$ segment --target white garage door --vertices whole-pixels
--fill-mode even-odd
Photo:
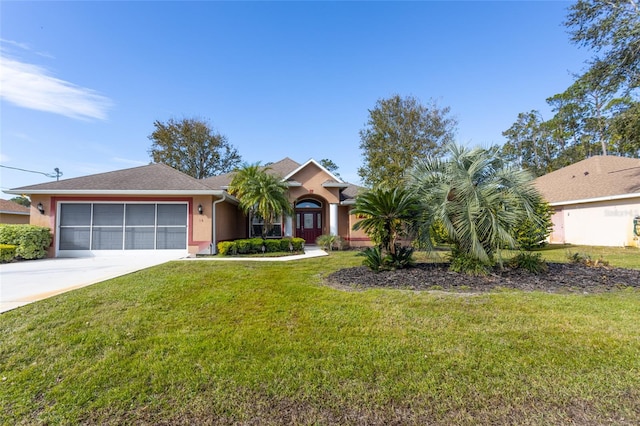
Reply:
[[[188,212],[186,203],[61,203],[59,209],[58,247],[59,251],[98,250],[181,250],[187,248],[187,236]]]

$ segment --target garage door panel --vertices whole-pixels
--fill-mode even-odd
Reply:
[[[132,204],[126,206],[126,221],[127,227],[132,226],[132,227],[139,226],[155,226],[155,214],[156,204]]]
[[[183,204],[184,205],[159,204],[158,207],[157,222],[158,226],[187,226],[187,206]]]
[[[162,227],[158,227],[157,232],[157,249],[186,249],[186,229],[182,228]]]
[[[186,203],[174,204],[140,203],[60,203],[59,250],[166,250],[185,250],[187,246],[188,209]]]
[[[127,227],[125,235],[125,250],[147,250],[155,248],[155,227]]]
[[[93,227],[92,244],[92,249],[97,250],[121,250],[123,243],[123,231],[122,227]]]
[[[95,204],[93,208],[93,226],[122,226],[124,218],[124,204]]]
[[[60,226],[91,226],[91,204],[61,204],[61,219]]]
[[[67,228],[61,228],[59,234],[60,243],[59,241],[60,250],[90,250],[90,227],[69,227]]]

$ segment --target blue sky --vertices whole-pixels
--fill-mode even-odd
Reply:
[[[572,81],[571,73],[581,72],[590,53],[571,44],[563,24],[569,2],[111,2],[4,2],[0,3],[1,98],[0,103],[0,161],[1,165],[50,173],[57,166],[68,178],[148,164],[154,120],[191,117],[205,118],[235,146],[247,163],[276,161],[287,156],[299,162],[327,157],[337,163],[341,177],[358,184],[357,168],[363,163],[358,138],[376,101],[396,94],[414,96],[426,104],[433,98],[440,106],[448,106],[458,121],[457,141],[469,145],[503,144],[502,132],[512,125],[518,113],[536,109],[550,116],[544,99],[564,90]],[[49,181],[46,176],[0,168],[2,189]]]

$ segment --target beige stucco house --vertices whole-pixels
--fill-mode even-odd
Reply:
[[[553,229],[550,238],[551,243],[563,243],[599,246],[639,246],[640,222],[640,159],[611,156],[595,156],[542,176],[535,180],[535,185],[555,211],[552,217]]]
[[[145,251],[170,250],[186,254],[215,253],[217,242],[260,235],[262,224],[258,218],[246,217],[238,207],[238,200],[226,191],[233,176],[232,172],[200,181],[163,164],[150,165],[17,188],[5,192],[12,194],[26,194],[31,197],[30,224],[50,227],[54,236],[49,257],[103,255],[131,250],[140,253]],[[289,198],[295,211],[295,215],[283,217],[274,229],[273,237],[300,237],[312,245],[318,236],[324,234],[340,235],[350,246],[368,245],[369,240],[363,233],[350,230],[356,218],[349,213],[359,187],[343,181],[312,159],[302,164],[287,158],[269,165],[271,172],[279,176],[289,186]]]
[[[30,220],[30,212],[29,208],[8,200],[0,199],[0,223],[7,224],[28,224]]]

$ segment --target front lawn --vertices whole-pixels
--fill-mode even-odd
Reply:
[[[387,290],[346,291],[323,285],[323,277],[340,268],[359,265],[362,259],[353,252],[334,252],[332,256],[293,262],[173,262],[48,299],[0,315],[0,424],[483,424],[636,424],[640,422],[640,291],[624,291],[593,295],[556,295],[539,292],[504,292],[473,294]]]
[[[535,251],[540,252],[547,261],[552,262],[567,262],[567,256],[576,253],[589,255],[593,260],[602,259],[608,262],[612,266],[625,268],[640,269],[640,248],[634,247],[605,247],[585,246],[563,245],[551,245]]]

